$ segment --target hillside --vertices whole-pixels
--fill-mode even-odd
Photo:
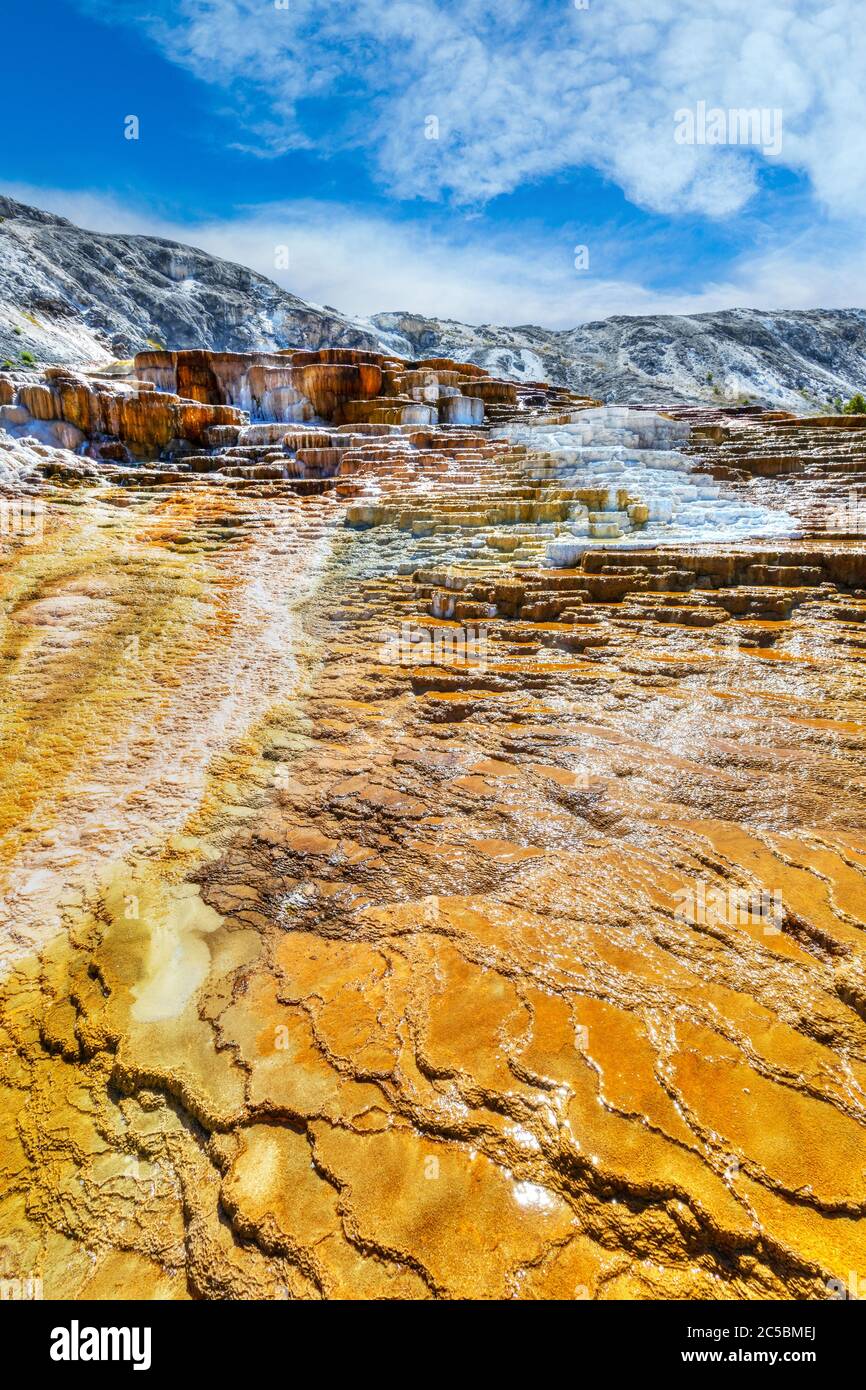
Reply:
[[[178,242],[147,236],[87,232],[62,217],[0,197],[0,359],[20,366],[29,362],[102,363],[157,346],[242,351],[331,346],[384,349],[406,357],[440,355],[475,363],[497,374],[524,380],[544,379],[611,402],[734,402],[748,400],[803,412],[825,407],[836,398],[846,399],[866,386],[866,310],[761,311],[747,308],[689,316],[617,316],[558,332],[535,326],[475,326],[403,312],[382,313],[362,321],[304,301],[254,271]]]

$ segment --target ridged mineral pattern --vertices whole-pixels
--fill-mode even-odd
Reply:
[[[866,1278],[866,794],[863,789],[866,551],[851,494],[866,468],[866,419],[808,420],[753,410],[610,410],[539,383],[501,382],[466,364],[338,350],[272,354],[142,353],[127,376],[19,372],[0,379],[0,492],[38,509],[38,526],[3,534],[0,852],[0,1280],[42,1280],[45,1296],[86,1298],[825,1298]]]

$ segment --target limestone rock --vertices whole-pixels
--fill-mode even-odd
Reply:
[[[207,352],[140,362],[131,376],[54,371],[0,376],[0,517],[2,787],[0,804],[0,1279],[41,1279],[48,1299],[823,1299],[866,1258],[862,1148],[866,1122],[866,805],[861,674],[866,617],[866,543],[850,528],[813,522],[866,475],[866,431],[754,412],[600,409],[562,388],[502,384],[457,363]],[[88,431],[77,455],[22,434],[28,424]],[[490,381],[483,423],[445,423],[442,404],[478,401],[477,380]],[[316,419],[266,418],[278,391],[300,392]],[[154,450],[171,427],[160,457],[132,458],[126,438]],[[435,416],[414,424],[370,418],[408,411]]]
[[[37,359],[78,365],[132,357],[136,352],[163,344],[181,348],[205,348],[228,352],[255,350],[266,352],[303,343],[310,347],[339,344],[376,349],[379,345],[376,333],[337,313],[308,304],[252,271],[186,245],[154,237],[97,233],[80,229],[67,220],[0,195],[0,356],[19,364],[21,351],[33,352]]]

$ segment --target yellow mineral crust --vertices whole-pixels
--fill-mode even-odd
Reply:
[[[788,540],[756,558],[745,545],[591,550],[574,570],[544,568],[533,545],[476,545],[474,532],[530,522],[436,520],[424,535],[424,476],[435,504],[500,475],[501,451],[463,432],[448,440],[358,444],[357,473],[380,486],[380,512],[352,525],[353,493],[205,474],[50,493],[42,538],[2,550],[0,870],[0,1278],[42,1278],[46,1297],[259,1299],[596,1298],[818,1299],[866,1268],[866,808],[862,625],[866,617],[866,549],[854,541]],[[292,365],[310,392],[332,401],[397,367],[303,358]],[[154,353],[149,372],[180,371],[204,398],[214,387],[201,364]],[[456,364],[407,368],[406,391],[462,381]],[[484,628],[483,648],[434,647],[469,624]],[[241,368],[222,359],[205,367],[228,381]]]

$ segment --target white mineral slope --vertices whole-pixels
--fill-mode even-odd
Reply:
[[[0,425],[0,495],[16,495],[22,492],[31,492],[41,484],[45,471],[55,464],[67,466],[82,463],[69,450],[52,446],[31,434],[24,437],[14,437]]]
[[[572,505],[570,520],[547,545],[547,561],[554,567],[573,567],[587,548],[609,542],[636,547],[669,544],[727,543],[757,538],[767,539],[796,536],[798,523],[788,514],[723,496],[720,486],[711,477],[696,470],[693,460],[680,450],[688,438],[690,426],[660,415],[618,407],[603,407],[578,413],[570,424],[510,425],[494,431],[494,435],[531,450],[528,466],[532,474],[571,489],[599,489],[605,502],[596,512],[578,501]]]

